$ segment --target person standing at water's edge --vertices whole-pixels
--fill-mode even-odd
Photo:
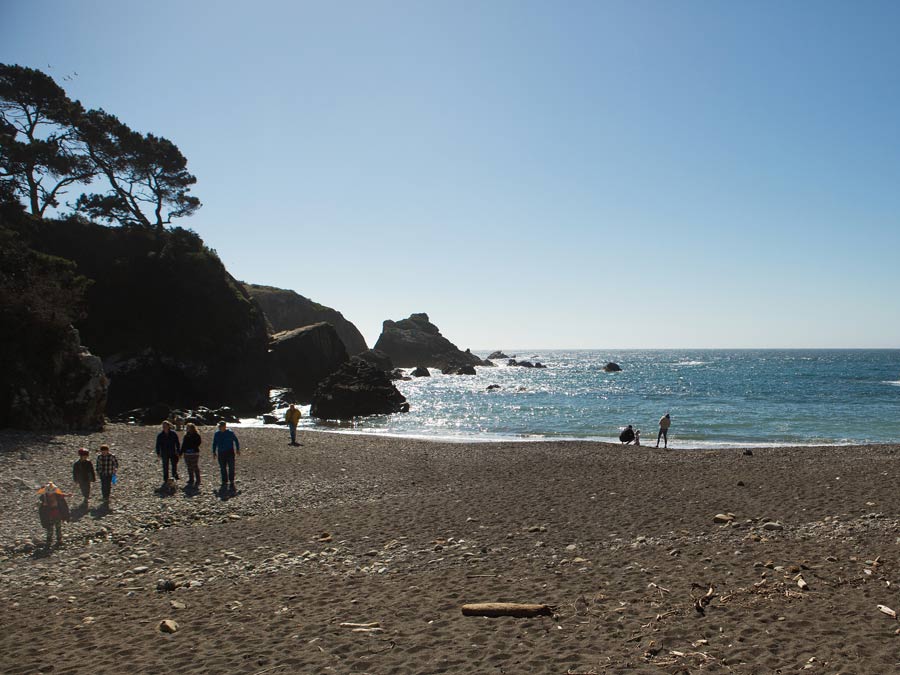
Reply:
[[[213,456],[218,458],[221,475],[221,487],[224,491],[227,484],[231,492],[235,492],[235,456],[240,454],[239,442],[234,432],[226,428],[226,421],[220,421],[213,438],[212,448]]]
[[[660,439],[664,439],[664,447],[667,449],[668,433],[671,423],[671,418],[669,413],[667,412],[664,416],[660,418],[659,425],[659,431],[656,446],[658,449],[659,445]]]
[[[171,463],[172,477],[177,481],[179,477],[177,471],[177,467],[180,449],[180,443],[177,433],[171,430],[171,424],[167,421],[162,422],[162,431],[158,434],[156,442],[156,454],[162,459],[163,475],[164,484],[169,481],[169,466]]]
[[[297,426],[301,417],[301,412],[294,404],[290,404],[289,408],[286,412],[284,418],[289,427],[291,442],[290,440],[290,445],[295,446],[299,445],[296,440]]]

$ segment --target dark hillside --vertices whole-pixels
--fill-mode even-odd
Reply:
[[[219,258],[192,232],[177,227],[161,234],[138,228],[112,228],[74,219],[35,221],[21,232],[34,249],[76,262],[78,272],[93,281],[86,294],[86,316],[76,323],[85,344],[102,357],[110,379],[109,414],[160,401],[174,406],[229,405],[246,409],[263,408],[267,403],[266,368],[267,334],[264,317],[242,286],[229,275]]]
[[[334,327],[345,346],[348,354],[352,356],[366,351],[367,347],[364,337],[353,323],[349,321],[338,311],[315,302],[293,291],[262,285],[244,284],[247,291],[259,304],[271,325],[273,333],[277,333],[322,322],[330,323]]]

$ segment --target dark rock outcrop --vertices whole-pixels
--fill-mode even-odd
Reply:
[[[503,353],[503,352],[499,350],[491,353],[487,358],[488,360],[499,359],[509,359],[510,357]]]
[[[232,405],[238,409],[260,411],[268,407],[267,356],[268,332],[262,311],[196,234],[178,227],[159,233],[138,228],[111,228],[74,219],[32,221],[21,232],[32,248],[76,263],[78,272],[92,281],[85,294],[85,314],[73,322],[84,342],[103,360],[109,378],[108,411],[110,415],[160,402],[180,407]]]
[[[412,371],[411,376],[414,377],[430,377],[430,373],[427,367],[422,366],[418,366]]]
[[[410,367],[423,366],[443,369],[449,366],[481,365],[483,361],[468,350],[462,351],[440,333],[437,327],[430,322],[427,314],[419,313],[397,322],[387,320],[383,322],[383,329],[375,347],[389,356],[396,367]]]
[[[297,400],[303,404],[311,401],[317,386],[322,380],[339,369],[349,358],[344,345],[331,323],[318,323],[312,325],[278,333],[272,337],[270,346],[271,368],[270,383],[276,387],[288,387],[292,389]]]
[[[359,330],[338,311],[315,302],[293,291],[267,286],[244,283],[244,287],[250,295],[261,307],[274,333],[281,332],[317,323],[326,322],[333,325],[344,344],[349,355],[357,355],[367,350],[365,340]]]
[[[548,367],[540,362],[533,363],[529,361],[517,361],[514,359],[510,359],[507,363],[508,366],[513,367],[535,368],[540,369]]]
[[[27,245],[26,238],[12,228],[31,225],[19,209],[0,200],[0,426],[33,430],[95,430],[103,427],[108,383],[100,359],[87,351],[72,324],[82,318],[87,279],[78,274],[73,263],[42,253]]]
[[[310,414],[316,418],[347,420],[362,416],[406,412],[409,408],[405,398],[394,386],[384,371],[361,359],[351,359],[320,383],[314,394]]]
[[[374,349],[369,349],[356,355],[355,358],[359,358],[364,360],[387,372],[393,371],[394,366],[389,356],[380,350]]]
[[[604,366],[603,370],[606,372],[618,372],[622,370],[618,364],[613,362],[609,362]]]
[[[442,374],[447,375],[476,375],[477,373],[473,365],[462,365],[460,366],[454,365],[443,367]]]
[[[89,430],[102,429],[104,424],[108,382],[100,360],[81,345],[78,332],[70,327],[56,344],[53,351],[45,354],[46,363],[40,368],[32,370],[17,382],[10,395],[5,426],[34,430],[42,429]]]

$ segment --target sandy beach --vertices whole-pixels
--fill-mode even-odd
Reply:
[[[227,501],[217,497],[218,469],[209,452],[212,429],[203,429],[202,490],[193,496],[179,488],[172,497],[156,493],[162,478],[153,450],[156,428],[111,425],[102,433],[81,436],[0,432],[0,621],[0,672],[6,673],[529,673],[900,673],[900,623],[878,607],[900,610],[900,508],[897,497],[898,446],[836,447],[689,451],[566,442],[460,444],[319,432],[302,434],[302,446],[290,448],[283,428],[239,429],[238,494]],[[50,477],[71,492],[71,466],[81,445],[95,450],[108,442],[122,465],[109,513],[99,509],[99,482],[89,510],[64,526],[63,548],[45,552],[33,488]],[[463,617],[461,605],[476,602],[547,603],[553,617]],[[165,619],[177,623],[177,632],[165,635],[158,626]]]

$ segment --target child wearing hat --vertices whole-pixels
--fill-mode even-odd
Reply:
[[[51,481],[38,490],[39,500],[39,517],[42,525],[46,530],[46,548],[50,548],[52,541],[52,535],[55,528],[57,547],[62,545],[61,526],[62,520],[69,520],[70,514],[66,498],[71,497],[72,493],[64,493]]]
[[[85,447],[78,450],[79,459],[73,465],[73,481],[79,485],[83,498],[82,509],[87,508],[91,490],[91,483],[96,481],[96,476],[93,465],[89,458],[89,452]]]

